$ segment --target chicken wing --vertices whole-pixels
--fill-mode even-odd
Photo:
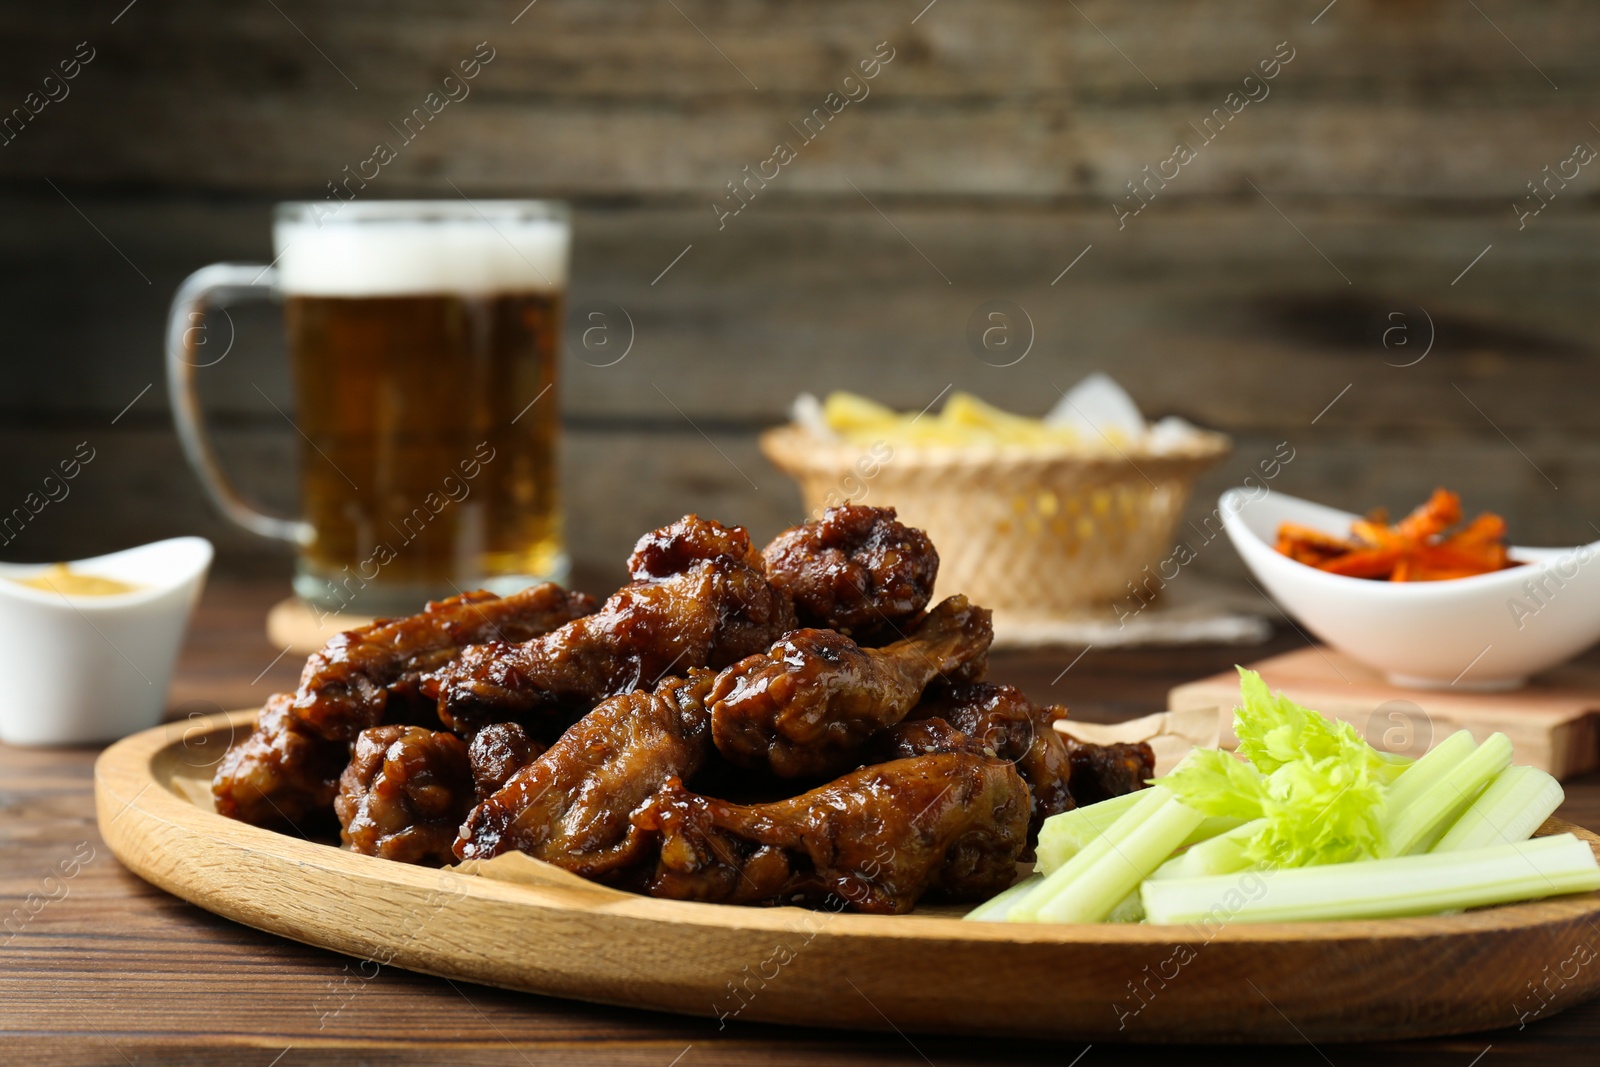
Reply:
[[[941,685],[909,715],[910,719],[940,718],[999,758],[1012,762],[1029,785],[1033,803],[1029,839],[1033,839],[1045,818],[1076,806],[1070,779],[1073,768],[1066,739],[1053,729],[1052,723],[1064,714],[1063,708],[1034,706],[1017,687],[981,683]]]
[[[983,683],[937,685],[899,725],[873,738],[862,754],[866,761],[875,762],[932,752],[977,752],[1012,762],[1029,786],[1032,804],[1028,841],[1035,842],[1041,823],[1051,815],[1142,789],[1154,772],[1153,754],[1147,743],[1099,745],[1079,741],[1054,729],[1054,723],[1066,717],[1064,708],[1034,706],[1017,688]]]
[[[470,812],[453,847],[460,859],[486,858],[517,849],[589,878],[601,878],[639,860],[649,838],[629,823],[629,815],[671,779],[693,775],[711,751],[709,716],[704,703],[716,673],[697,668],[664,681],[653,691],[637,691],[609,697],[560,737],[547,751],[511,775],[504,785]]]
[[[546,746],[528,737],[526,731],[516,722],[489,724],[473,735],[468,751],[471,773],[478,799],[485,799],[504,786],[511,776],[545,751]]]
[[[793,598],[800,626],[831,628],[851,636],[859,645],[872,646],[903,638],[916,617],[930,602],[940,559],[925,533],[897,522],[895,509],[848,504],[827,509],[821,517],[780,533],[762,552],[769,580]]]
[[[847,637],[831,630],[805,629],[789,633],[765,653],[751,656],[722,672],[710,696],[713,738],[721,754],[738,767],[767,769],[784,778],[830,775],[855,765],[859,748],[874,734],[898,722],[915,706],[929,682],[940,677],[968,679],[982,675],[992,634],[990,613],[957,595],[940,603],[905,639],[880,648],[863,649]]]
[[[270,697],[250,735],[227,751],[219,763],[212,787],[216,810],[222,815],[263,827],[300,829],[302,833],[317,830],[319,822],[331,822],[333,799],[337,793],[339,777],[349,758],[349,745],[319,736],[290,713],[291,694],[276,694]]]
[[[996,757],[994,750],[959,730],[944,719],[935,717],[909,718],[873,736],[861,750],[862,765],[866,766],[935,753],[968,753]]]
[[[635,825],[660,836],[659,857],[647,887],[653,896],[718,903],[809,904],[880,913],[904,913],[928,892],[955,900],[982,899],[1012,884],[1025,845],[1029,806],[1027,786],[1008,762],[966,753],[934,753],[860,769],[800,796],[772,803],[742,806],[688,792],[676,778],[632,818]]]
[[[480,590],[429,604],[417,615],[378,622],[336,635],[323,649],[309,658],[296,693],[273,695],[259,719],[255,730],[221,759],[211,787],[218,812],[256,825],[312,827],[320,819],[329,818],[340,775],[359,731],[389,720],[424,724],[432,713],[432,703],[419,701],[416,694],[420,675],[449,661],[463,644],[485,640],[497,633],[527,638],[594,610],[593,599],[547,583],[504,598]]]
[[[481,590],[427,604],[421,613],[403,618],[380,620],[368,626],[338,634],[308,660],[290,708],[294,716],[317,733],[332,740],[351,742],[363,729],[383,723],[391,699],[414,697],[423,672],[443,666],[463,646],[494,640],[525,640],[551,631],[565,623],[596,611],[595,601],[585,594],[570,592],[551,582],[502,598]]]
[[[357,738],[352,759],[341,776],[334,808],[341,825],[341,839],[349,850],[404,862],[437,866],[453,862],[451,847],[462,819],[476,799],[466,745],[452,733],[430,731],[416,726],[390,725],[365,729]]]
[[[767,582],[743,528],[725,526],[691,515],[640,540],[630,561],[631,582],[606,601],[599,611],[522,644],[496,642],[468,649],[433,681],[441,719],[458,733],[468,734],[484,722],[514,718],[525,721],[587,711],[606,697],[651,687],[669,672],[698,667],[721,668],[765,647],[795,625],[789,598]]]
[[[1067,734],[1066,741],[1071,763],[1071,793],[1077,806],[1085,806],[1144,788],[1148,780],[1154,777],[1155,754],[1147,743],[1117,743],[1103,746],[1080,741]]]

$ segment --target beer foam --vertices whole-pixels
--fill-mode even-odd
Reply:
[[[563,220],[537,219],[495,220],[492,227],[482,220],[405,220],[353,223],[280,220],[274,229],[279,289],[289,295],[366,296],[449,293],[484,294],[562,289],[566,284],[570,229]]]

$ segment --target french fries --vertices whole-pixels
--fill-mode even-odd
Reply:
[[[1426,502],[1392,526],[1381,509],[1354,523],[1347,539],[1290,522],[1279,525],[1276,550],[1296,561],[1331,573],[1358,578],[1395,581],[1438,581],[1483,574],[1518,565],[1507,556],[1507,525],[1502,517],[1487,512],[1454,530],[1463,518],[1459,495],[1439,487]]]

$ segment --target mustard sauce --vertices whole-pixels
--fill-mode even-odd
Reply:
[[[56,592],[69,596],[111,596],[137,591],[143,586],[100,576],[82,574],[72,570],[66,563],[56,563],[40,574],[24,579],[11,579],[17,584],[48,592]]]

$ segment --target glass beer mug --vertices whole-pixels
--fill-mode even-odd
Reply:
[[[229,519],[254,533],[291,542],[299,548],[293,588],[319,607],[369,615],[420,610],[422,601],[480,587],[503,593],[566,575],[556,463],[559,423],[556,387],[571,225],[565,205],[546,201],[282,203],[275,212],[273,265],[215,264],[190,275],[174,297],[168,332],[168,381],[175,421],[186,456],[211,499]],[[195,391],[195,371],[204,364],[192,339],[208,308],[260,297],[281,299],[297,405],[291,418],[300,434],[301,519],[265,516],[246,502],[224,476],[205,430]]]

